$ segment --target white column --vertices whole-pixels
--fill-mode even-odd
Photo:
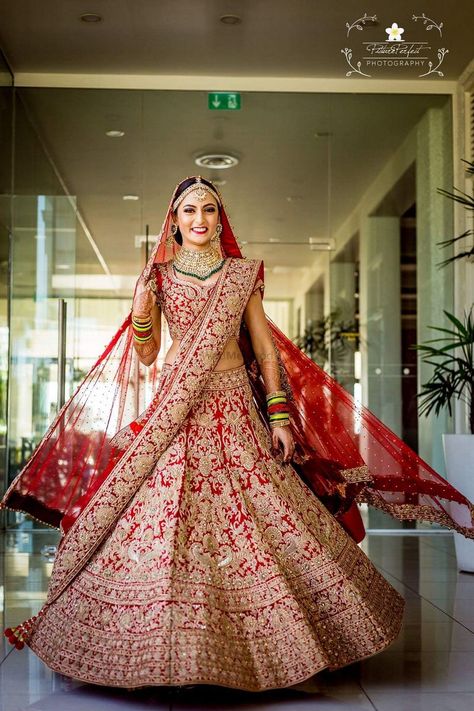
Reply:
[[[438,269],[437,264],[451,254],[445,249],[441,249],[437,243],[454,236],[452,201],[437,193],[437,187],[452,191],[453,180],[452,173],[451,115],[449,101],[444,108],[430,108],[418,124],[416,170],[417,217],[417,336],[418,344],[439,335],[427,326],[433,325],[448,327],[450,322],[444,316],[443,309],[453,312],[453,266]],[[440,473],[444,473],[441,433],[452,432],[453,423],[446,410],[439,415],[419,416],[419,454]],[[418,392],[432,375],[433,367],[418,361]]]
[[[400,230],[398,217],[375,217],[366,217],[362,224],[360,239],[360,313],[362,368],[362,391],[363,403],[400,437],[402,430],[401,364],[401,311],[400,288]]]

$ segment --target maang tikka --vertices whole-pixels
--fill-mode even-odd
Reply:
[[[195,183],[194,183],[184,190],[181,194],[172,204],[173,211],[175,211],[186,195],[190,193],[194,193],[199,201],[203,201],[207,194],[211,194],[216,200],[219,206],[223,205],[220,197],[213,187],[209,186],[201,181],[201,176],[198,176]],[[215,234],[211,237],[210,244],[214,249],[219,249],[220,241],[220,237],[222,230],[222,225],[218,223]],[[178,230],[178,226],[173,222],[170,228],[170,233],[167,237],[167,241],[168,247],[172,245],[175,236]]]

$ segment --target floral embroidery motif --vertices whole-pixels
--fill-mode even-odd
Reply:
[[[166,319],[172,339],[181,339],[190,327],[206,303],[216,284],[199,285],[180,279],[173,275],[171,261],[160,264],[153,265],[157,277],[153,282],[152,289],[155,293],[157,302],[160,306]],[[232,336],[238,339],[240,330],[240,321],[236,324]],[[254,285],[254,290],[258,289],[263,283],[259,278]],[[228,303],[228,308],[232,311],[232,306]],[[157,287],[157,283],[161,283],[161,288]],[[237,308],[238,299],[233,308]]]
[[[202,387],[208,379],[218,361],[225,344],[241,317],[253,289],[261,262],[256,260],[228,258],[206,304],[182,339],[176,357],[176,364],[167,380],[167,386],[160,395],[157,407],[98,490],[92,497],[61,543],[61,547],[54,566],[46,603],[50,604],[65,588],[88,560],[93,551],[105,537],[118,515],[150,472],[145,463],[152,464],[169,445],[176,434],[182,421],[198,399]],[[237,307],[229,312],[226,306],[230,300]],[[140,467],[134,466],[138,456]]]
[[[291,465],[279,463],[271,453],[271,434],[257,415],[245,365],[229,370],[212,372],[198,400],[104,539],[80,572],[48,608],[35,627],[29,646],[54,670],[88,682],[131,687],[147,685],[205,683],[257,690],[292,685],[324,668],[335,669],[384,649],[399,633],[403,610],[403,600],[300,478]],[[175,366],[163,369],[161,386],[165,392]],[[67,645],[62,633],[67,619]]]
[[[163,367],[154,401],[144,413],[113,439],[123,456],[63,538],[55,562],[46,602],[27,643],[53,670],[92,683],[130,687],[167,684],[206,683],[256,690],[292,685],[324,668],[335,669],[382,650],[399,634],[404,602],[291,467],[272,454],[270,430],[255,408],[250,380],[245,365],[223,371],[214,370],[226,341],[239,322],[255,284],[260,261],[228,259],[220,279],[209,291],[208,298],[184,335],[174,364]],[[368,475],[362,469],[346,472],[348,480]],[[67,645],[64,640],[65,620],[68,628]]]

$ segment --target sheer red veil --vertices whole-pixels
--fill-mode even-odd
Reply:
[[[363,538],[364,530],[356,503],[365,501],[400,519],[423,520],[439,523],[474,538],[474,511],[471,503],[438,474],[365,407],[355,402],[352,396],[307,356],[267,317],[268,323],[280,362],[282,385],[288,395],[296,449],[292,464],[301,477],[357,541]],[[148,369],[140,363],[133,349],[130,313],[76,391],[59,412],[28,462],[6,492],[1,506],[28,513],[43,522],[66,530],[82,508],[110,471],[121,454],[114,445],[113,438],[122,428],[134,422],[152,400],[158,369],[156,363]],[[153,264],[169,261],[180,247],[171,235],[172,205],[176,195],[197,179],[191,176],[175,187],[158,240],[137,284],[150,277]],[[265,422],[265,388],[255,358],[247,329],[243,322],[239,342],[245,361],[257,409]],[[220,198],[221,248],[223,256],[242,258],[219,191],[212,186]],[[264,280],[263,261],[258,276]]]

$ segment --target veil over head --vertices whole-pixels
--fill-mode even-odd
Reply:
[[[474,539],[474,512],[472,504],[437,473],[367,409],[359,403],[332,378],[300,350],[267,316],[267,320],[280,364],[281,385],[288,395],[292,431],[296,445],[292,465],[300,476],[356,540],[361,541],[365,531],[355,502],[367,502],[400,519],[423,520],[440,523]],[[74,508],[76,516],[107,476],[123,452],[114,445],[114,437],[123,428],[133,423],[151,402],[158,373],[156,361],[149,369],[140,363],[134,349],[130,312],[80,385],[58,413],[30,459],[7,490],[1,506],[27,513],[47,524],[65,529],[64,524]],[[199,181],[210,186],[219,198],[219,216],[221,225],[220,246],[223,257],[243,258],[218,189],[200,176],[191,176],[180,182],[173,192],[158,239],[137,282],[134,295],[148,283],[155,264],[172,260],[179,247],[171,232],[174,200],[185,188]],[[266,426],[266,392],[246,325],[242,320],[239,343],[245,362],[257,410]],[[264,282],[263,261],[258,276]]]

